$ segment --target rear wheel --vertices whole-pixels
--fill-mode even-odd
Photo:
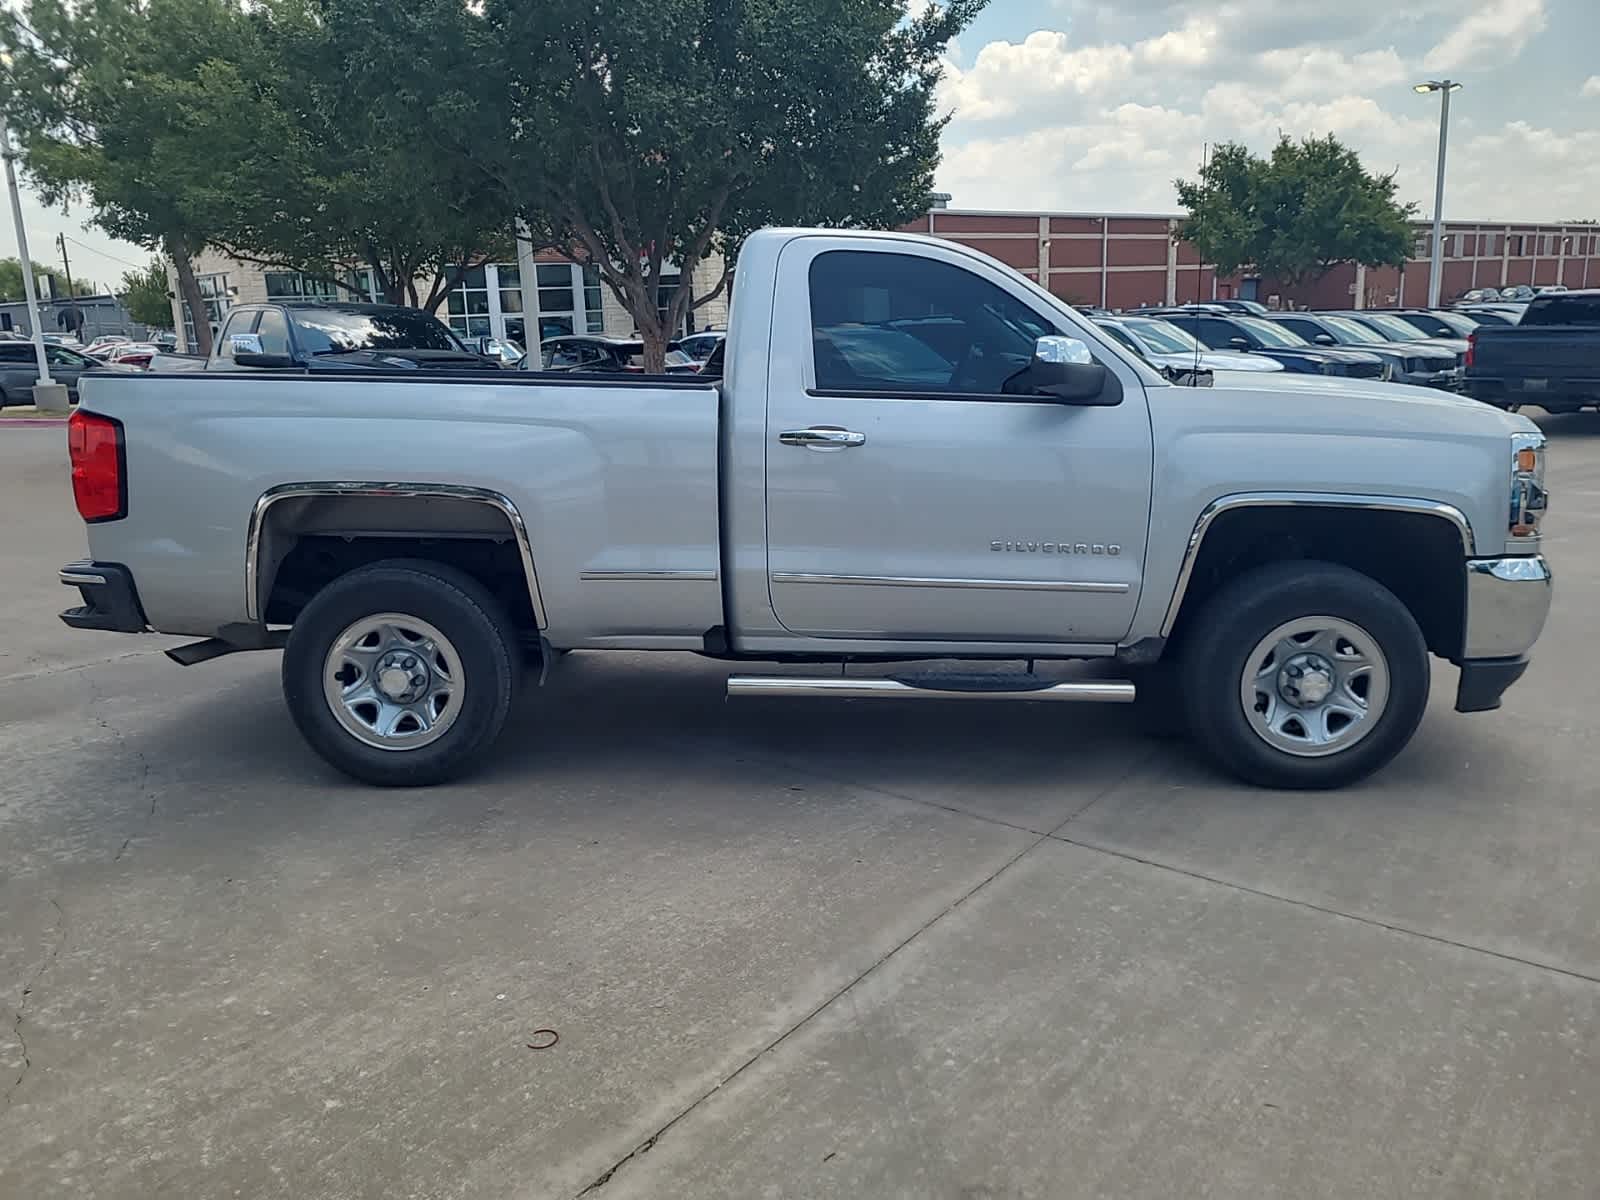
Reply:
[[[511,706],[516,674],[514,631],[488,592],[463,572],[422,560],[393,560],[364,567],[335,580],[314,597],[293,625],[283,658],[283,689],[292,717],[311,746],[331,764],[361,781],[386,786],[422,786],[442,782],[467,770],[498,736]]]
[[[1392,592],[1368,577],[1334,563],[1294,562],[1270,565],[1248,573],[1213,595],[1193,626],[1183,665],[1183,693],[1196,738],[1222,765],[1250,782],[1280,788],[1333,788],[1358,780],[1387,763],[1408,743],[1422,717],[1431,683],[1427,647],[1413,616]]]

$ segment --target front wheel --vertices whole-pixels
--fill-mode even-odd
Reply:
[[[331,583],[311,600],[292,627],[283,657],[283,690],[292,716],[307,742],[329,763],[358,780],[382,786],[424,786],[445,781],[466,771],[498,736],[511,706],[515,680],[514,633],[492,597],[472,577],[448,567],[420,560],[390,560],[355,570]]]
[[[1385,765],[1410,741],[1424,713],[1431,679],[1425,639],[1408,609],[1382,584],[1349,568],[1322,562],[1302,561],[1269,565],[1245,574],[1210,598],[1191,630],[1183,666],[1183,692],[1195,738],[1225,767],[1249,782],[1271,787],[1305,789],[1338,787],[1358,780]]]

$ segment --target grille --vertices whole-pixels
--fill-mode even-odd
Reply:
[[[1348,376],[1358,378],[1379,378],[1382,374],[1383,368],[1381,362],[1368,363],[1356,362],[1348,365]]]

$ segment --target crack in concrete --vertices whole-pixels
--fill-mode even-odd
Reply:
[[[28,983],[24,985],[14,1015],[12,1030],[21,1050],[23,1062],[19,1073],[6,1090],[4,1099],[5,1107],[9,1108],[14,1095],[21,1086],[32,1065],[31,1057],[22,1028],[29,999],[36,989],[45,973],[55,961],[65,944],[66,936],[66,920],[64,911],[58,901],[52,897],[48,902],[56,909],[57,919],[52,931],[55,936],[53,947],[35,971]]]
[[[1108,784],[1089,801],[1047,832],[1033,834],[1034,840],[942,909],[762,1048],[686,1106],[643,1141],[619,1159],[575,1195],[574,1200],[594,1195],[604,1188],[624,1166],[651,1151],[669,1131],[709,1099],[787,1041],[924,934],[1000,877],[1038,847],[1050,841],[1071,821],[1127,782],[1137,768],[1134,764]],[[882,791],[867,785],[859,785],[870,791]]]
[[[126,737],[122,730],[97,712],[96,708],[104,698],[92,675],[85,675],[84,679],[89,689],[91,697],[87,711],[98,726],[114,737],[123,753],[133,755],[139,766],[139,774],[136,786],[141,799],[148,799],[148,804],[140,828],[126,837],[113,856],[112,862],[120,861],[136,836],[150,827],[156,814],[158,795],[149,785],[150,769],[148,759],[142,751],[130,748]]]

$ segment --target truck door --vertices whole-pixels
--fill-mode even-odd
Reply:
[[[1112,643],[1127,633],[1138,601],[1150,511],[1152,436],[1140,373],[998,266],[959,250],[905,241],[813,237],[791,241],[780,256],[768,382],[766,465],[769,590],[775,614],[787,630],[809,636],[942,641]],[[1002,392],[1002,384],[1030,361],[1037,336],[1057,333],[1079,338],[1123,381],[1123,400],[1116,407],[1081,407]]]

